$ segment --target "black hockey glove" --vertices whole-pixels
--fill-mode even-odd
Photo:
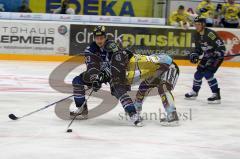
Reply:
[[[102,83],[100,81],[96,80],[92,82],[92,87],[93,91],[98,92],[96,91],[100,90]]]
[[[92,87],[93,91],[97,92],[101,87],[103,78],[102,74],[100,73],[92,83]]]
[[[189,56],[190,62],[195,64],[198,63],[199,59],[199,55],[196,53],[191,53]]]
[[[103,82],[104,83],[109,82],[109,77],[103,72],[101,72],[92,83],[92,87],[95,92],[97,92],[101,87]]]

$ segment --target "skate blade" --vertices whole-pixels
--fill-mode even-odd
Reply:
[[[160,125],[166,127],[176,127],[180,125],[179,121],[174,121],[172,122],[160,122]]]
[[[141,122],[138,123],[133,125],[136,127],[143,127],[145,125]]]
[[[221,100],[216,100],[214,101],[208,101],[208,104],[221,104]]]
[[[196,100],[198,98],[196,97],[185,97],[186,100]]]
[[[77,120],[87,120],[88,119],[88,115],[79,115],[74,119]],[[70,115],[70,119],[73,119],[75,116],[74,115]]]

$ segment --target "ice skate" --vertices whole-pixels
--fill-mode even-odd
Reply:
[[[213,93],[212,96],[207,99],[209,104],[221,104],[221,98],[220,94],[220,90],[219,88],[217,93]]]
[[[76,116],[77,116],[76,119],[80,120],[84,120],[88,119],[88,109],[86,103],[85,105],[81,107],[77,107],[77,109],[73,111],[70,111],[70,118],[72,119]]]
[[[179,124],[179,119],[176,111],[173,112],[169,114],[164,118],[160,119],[160,124],[163,126],[171,126],[169,127],[174,126],[178,126]]]
[[[198,94],[197,92],[193,91],[190,92],[185,94],[185,99],[190,100],[195,100],[197,98]]]

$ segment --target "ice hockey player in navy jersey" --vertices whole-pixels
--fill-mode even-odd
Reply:
[[[85,97],[85,90],[84,86],[87,86],[91,88],[96,92],[100,89],[103,83],[109,83],[111,88],[111,92],[121,103],[125,111],[130,117],[133,124],[137,126],[141,126],[141,120],[136,110],[133,102],[130,97],[126,94],[122,93],[121,90],[115,90],[111,82],[111,72],[110,68],[112,55],[119,51],[121,51],[117,44],[113,41],[107,39],[106,35],[105,26],[96,26],[93,32],[94,38],[94,42],[91,43],[89,47],[87,47],[84,54],[85,58],[85,62],[87,66],[87,70],[74,78],[72,82],[73,88],[74,98],[77,110],[69,113],[73,117],[76,115],[81,116],[81,118],[87,118],[88,113],[88,109]]]
[[[185,98],[188,99],[196,99],[196,96],[197,97],[202,84],[202,81],[203,77],[207,80],[208,84],[211,89],[212,93],[213,93],[211,97],[208,98],[208,103],[221,103],[220,88],[218,87],[218,83],[216,78],[214,76],[216,72],[222,63],[224,58],[224,53],[226,49],[223,42],[220,37],[216,34],[216,32],[212,30],[205,27],[206,23],[204,18],[196,17],[194,21],[195,21],[196,34],[195,35],[195,49],[189,56],[191,62],[195,64],[199,61],[200,57],[202,58],[201,59],[197,67],[197,70],[194,75],[193,87],[191,92],[185,94]]]

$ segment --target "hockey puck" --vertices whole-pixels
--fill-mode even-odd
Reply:
[[[68,133],[73,131],[71,130],[73,129],[68,129],[67,131]]]
[[[9,114],[9,118],[13,120],[17,120],[19,118],[17,117],[13,114]]]

